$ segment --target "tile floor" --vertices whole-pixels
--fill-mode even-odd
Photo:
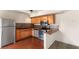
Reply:
[[[51,49],[79,49],[79,47],[68,44],[62,42],[56,41],[48,48]]]

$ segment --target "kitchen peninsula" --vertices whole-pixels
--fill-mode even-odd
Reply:
[[[21,31],[23,30],[26,31],[27,30],[29,32],[29,34],[28,33],[29,37],[32,36],[32,33],[33,31],[32,30],[45,30],[46,33],[51,34],[55,32],[58,31],[58,28],[55,29],[55,28],[51,28],[50,27],[48,28],[48,26],[46,28],[42,28],[42,26],[41,25],[34,25],[34,24],[30,24],[30,23],[18,23],[16,24],[16,32],[20,32],[18,30],[21,30]],[[58,26],[58,25],[57,25]],[[55,26],[54,26],[55,27]],[[47,31],[46,30],[47,30]],[[30,34],[30,35],[29,34]]]

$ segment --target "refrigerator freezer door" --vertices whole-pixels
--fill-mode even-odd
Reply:
[[[9,23],[10,28],[11,27],[15,27],[15,21],[14,20],[10,20]]]
[[[5,27],[14,27],[15,25],[15,24],[14,20],[4,19],[0,20],[2,21],[2,25],[0,26]]]
[[[9,20],[5,19],[3,19],[1,20],[2,24],[1,26],[4,27],[9,26]]]

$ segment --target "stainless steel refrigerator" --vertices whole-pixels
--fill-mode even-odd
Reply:
[[[8,19],[0,18],[0,48],[3,46],[7,45],[11,43],[15,43],[15,21],[10,19]]]

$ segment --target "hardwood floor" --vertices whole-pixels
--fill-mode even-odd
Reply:
[[[9,45],[2,48],[3,49],[43,49],[43,45],[44,45],[42,40],[32,37],[30,38],[19,41],[14,44]]]

